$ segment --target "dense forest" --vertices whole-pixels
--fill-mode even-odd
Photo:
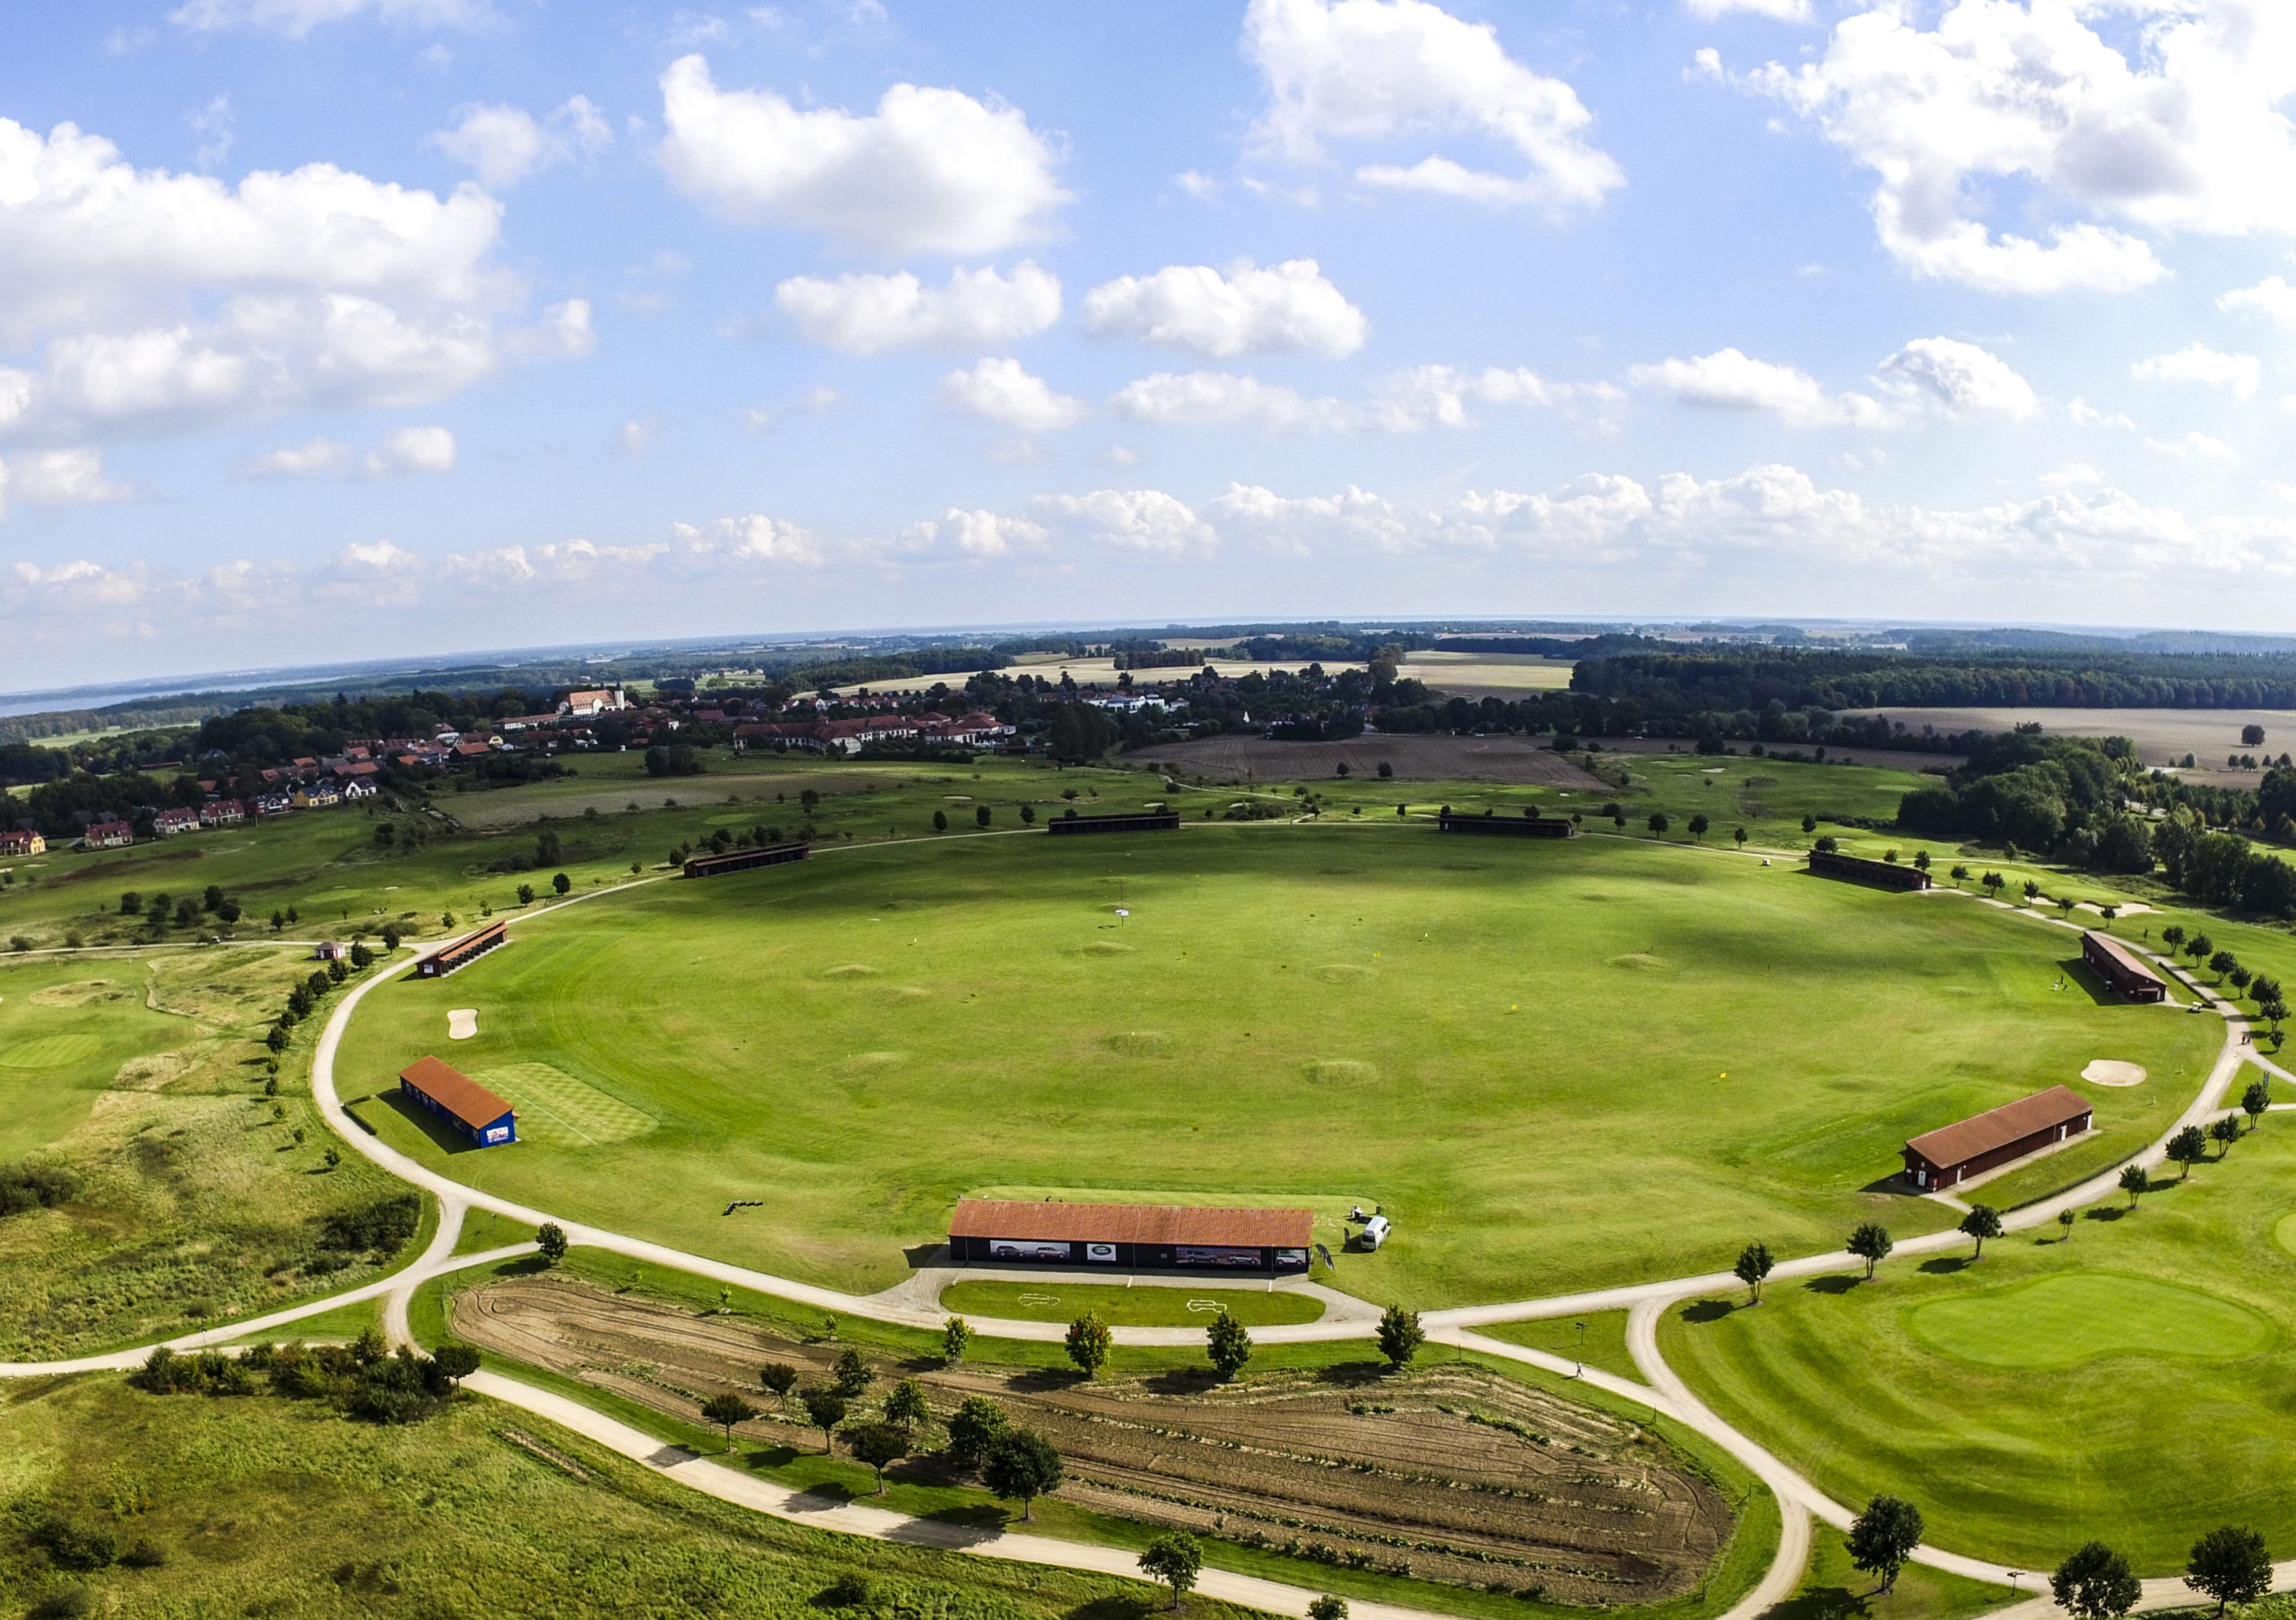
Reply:
[[[1774,703],[1788,710],[1936,706],[2100,707],[2205,709],[2296,707],[2296,654],[2263,655],[2010,651],[1939,658],[1876,651],[1734,647],[1697,651],[1627,652],[1584,659],[1573,672],[1573,691],[1640,702],[1654,715],[1762,710]]]

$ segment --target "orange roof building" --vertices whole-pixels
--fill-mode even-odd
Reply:
[[[1030,1202],[968,1198],[960,1201],[950,1224],[952,1258],[959,1261],[999,1265],[1061,1265],[1137,1270],[1179,1268],[1275,1273],[1307,1269],[1313,1213],[1305,1208],[1254,1208]]]
[[[398,1074],[403,1094],[445,1122],[450,1128],[481,1147],[513,1144],[516,1140],[515,1113],[509,1102],[434,1056],[425,1056]]]

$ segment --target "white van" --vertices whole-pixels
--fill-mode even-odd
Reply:
[[[1382,1215],[1375,1215],[1367,1222],[1359,1236],[1361,1249],[1366,1251],[1375,1251],[1380,1248],[1390,1232],[1390,1222]]]

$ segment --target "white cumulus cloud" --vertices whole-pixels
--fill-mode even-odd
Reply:
[[[1091,414],[1084,401],[1056,392],[1042,379],[1028,373],[1015,359],[986,357],[970,369],[949,372],[942,380],[935,396],[941,407],[950,413],[994,422],[1024,432],[1053,431],[1073,426]]]
[[[925,519],[904,529],[899,537],[905,546],[920,550],[946,541],[967,556],[987,559],[1004,557],[1016,552],[1041,550],[1049,541],[1052,532],[1045,526],[1027,518],[998,514],[988,510],[950,508],[938,519]]]
[[[499,189],[511,186],[540,169],[604,149],[613,143],[613,132],[596,106],[578,94],[561,105],[544,125],[521,108],[511,104],[470,104],[457,109],[457,124],[428,136],[428,142],[454,161],[474,170],[483,185]]]
[[[91,448],[74,448],[35,452],[9,458],[5,488],[13,498],[36,507],[57,507],[102,503],[127,499],[135,492],[128,486],[112,482],[105,475],[100,452]]]
[[[2243,400],[2252,397],[2260,383],[2261,365],[2257,356],[2218,352],[2196,342],[2177,352],[2141,360],[2131,366],[2131,375],[2139,381],[2191,383],[2218,388]]]
[[[1057,277],[1026,260],[1005,275],[992,268],[953,269],[944,286],[927,286],[912,274],[848,274],[831,279],[801,275],[786,280],[776,287],[775,304],[808,340],[845,353],[871,354],[905,349],[992,347],[1040,333],[1057,320],[1063,300]]]
[[[673,531],[678,546],[692,557],[715,557],[738,562],[790,562],[811,565],[822,562],[824,546],[820,536],[785,519],[754,512],[737,518],[725,518],[705,525],[674,524]]]
[[[1214,529],[1178,499],[1160,491],[1098,490],[1082,495],[1040,494],[1031,507],[1057,537],[1091,545],[1105,545],[1175,558],[1215,550],[1219,538]]]
[[[2015,420],[2029,420],[2039,414],[2039,400],[2028,381],[1997,356],[1977,345],[1943,336],[1914,340],[1880,362],[1882,373],[1908,379],[1954,413],[2002,414]]]
[[[46,137],[0,118],[0,346],[38,353],[30,369],[0,368],[0,430],[84,436],[178,431],[294,408],[396,405],[441,398],[492,372],[505,346],[500,327],[524,298],[519,282],[493,261],[501,206],[474,186],[444,197],[321,164],[247,175],[235,187],[210,176],[135,169],[109,142],[62,124]]]
[[[365,458],[364,468],[370,477],[441,474],[451,471],[457,462],[457,444],[451,431],[440,426],[415,426],[397,430],[387,435],[381,444]]]
[[[1354,170],[1361,184],[1449,196],[1493,206],[1530,204],[1558,211],[1595,205],[1624,180],[1616,162],[1585,138],[1594,120],[1569,83],[1526,68],[1508,55],[1491,25],[1467,23],[1424,0],[1252,0],[1245,20],[1243,51],[1263,75],[1269,103],[1256,129],[1265,148],[1294,161],[1314,160],[1331,144],[1394,145],[1461,135],[1505,150],[1522,165],[1520,173],[1472,167],[1438,152],[1410,164],[1370,163]]]
[[[1116,414],[1155,425],[1190,427],[1242,425],[1279,432],[1347,431],[1361,420],[1355,407],[1335,397],[1310,398],[1286,386],[1265,383],[1248,374],[1200,370],[1187,373],[1160,372],[1127,383],[1109,402]]]
[[[1607,383],[1578,384],[1552,382],[1527,369],[1488,367],[1474,370],[1435,364],[1402,369],[1376,380],[1368,416],[1370,424],[1387,432],[1414,432],[1433,425],[1461,430],[1477,425],[1467,407],[1471,403],[1559,409],[1574,420],[1587,421],[1606,431],[1614,426],[1627,402],[1622,391]]]
[[[2249,312],[2264,314],[2286,330],[2296,331],[2296,287],[2292,287],[2279,275],[2266,277],[2256,286],[2227,292],[2216,300],[2218,308],[2228,312]]]
[[[1146,277],[1125,276],[1093,289],[1084,299],[1085,327],[1095,335],[1128,336],[1214,359],[1230,359],[1245,353],[1300,353],[1342,358],[1360,349],[1369,334],[1367,318],[1321,272],[1317,261],[1300,258],[1261,269],[1246,258],[1222,271],[1202,266],[1169,266]]]
[[[1791,67],[1774,63],[1745,81],[1816,122],[1827,136],[1879,178],[1871,205],[1883,247],[1916,272],[1997,292],[2047,293],[2076,287],[2122,292],[2166,274],[2150,242],[2123,226],[2232,236],[2296,231],[2296,131],[2279,107],[2296,89],[2296,8],[2247,0],[2130,0],[2111,5],[2058,0],[1952,0],[1940,9],[1875,3],[1840,22],[1822,59]],[[1985,221],[1991,187],[2002,183],[2035,187],[2057,211],[2092,215],[2048,226],[2045,240],[1995,229]]]
[[[1631,368],[1628,376],[1637,386],[1657,388],[1687,404],[1711,408],[1767,412],[1791,426],[1879,428],[1900,426],[1906,417],[1900,407],[1856,393],[1831,394],[1814,378],[1796,368],[1752,358],[1733,346],[1691,360],[1674,359]]]
[[[1055,212],[1070,198],[1055,179],[1055,150],[1016,108],[981,102],[957,91],[898,83],[885,91],[874,114],[858,115],[835,109],[801,110],[771,91],[721,91],[701,55],[689,55],[673,63],[661,77],[666,132],[660,158],[676,187],[735,218],[820,231],[843,248],[894,253],[981,254],[1047,235]]]

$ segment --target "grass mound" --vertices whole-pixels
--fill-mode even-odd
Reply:
[[[81,1006],[105,996],[114,982],[107,979],[95,979],[45,987],[31,992],[28,999],[36,1006],[71,1007]]]
[[[1321,966],[1314,970],[1315,975],[1324,982],[1336,984],[1357,982],[1372,977],[1377,970],[1359,964],[1335,963]]]
[[[900,1067],[908,1058],[903,1052],[878,1050],[853,1054],[832,1065],[830,1071],[839,1079],[863,1079]]]
[[[540,1062],[525,1062],[489,1068],[473,1077],[511,1102],[517,1112],[519,1140],[544,1146],[578,1147],[603,1145],[639,1137],[657,1128],[654,1118],[552,1065]]]
[[[904,986],[894,989],[891,993],[891,999],[897,1003],[908,1003],[929,998],[934,992],[922,987]]]
[[[1639,971],[1670,971],[1674,964],[1660,956],[1645,953],[1631,953],[1606,958],[1606,966]]]
[[[1917,1338],[1932,1348],[1963,1360],[2000,1367],[2062,1367],[2118,1354],[2170,1355],[2225,1360],[2248,1355],[2265,1348],[2275,1336],[2270,1323],[2239,1305],[2201,1291],[2153,1280],[2108,1274],[2083,1273],[2053,1276],[2028,1285],[1929,1302],[1910,1312],[1907,1323]]]
[[[1376,1083],[1380,1076],[1378,1068],[1370,1063],[1353,1059],[1318,1059],[1307,1064],[1307,1076],[1311,1082],[1326,1084],[1365,1084]]]
[[[831,980],[848,980],[873,977],[880,971],[874,966],[863,963],[848,963],[829,968],[823,971],[821,977]]]
[[[1136,948],[1130,945],[1114,941],[1097,941],[1082,947],[1081,954],[1096,956],[1113,956],[1133,954]]]
[[[1160,1058],[1170,1056],[1177,1049],[1172,1034],[1158,1030],[1135,1030],[1114,1032],[1106,1037],[1103,1043],[1109,1050],[1123,1056],[1137,1058]]]

